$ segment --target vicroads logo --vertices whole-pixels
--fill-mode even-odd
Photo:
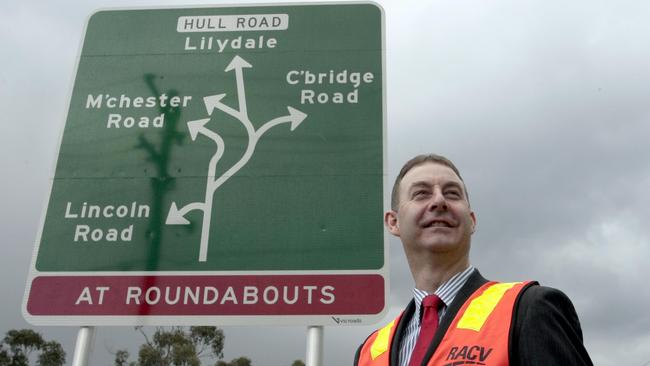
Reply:
[[[350,324],[358,324],[362,323],[362,320],[359,318],[346,319],[332,316],[332,318],[336,323],[337,324],[341,325]]]
[[[476,345],[468,346],[467,345],[460,347],[452,347],[445,361],[452,361],[442,365],[445,366],[474,365],[487,365],[486,361],[493,349]]]

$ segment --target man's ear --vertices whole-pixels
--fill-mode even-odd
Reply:
[[[470,214],[471,219],[473,223],[471,232],[472,234],[476,231],[477,221],[477,217],[474,211],[471,211]]]
[[[397,217],[397,212],[393,211],[394,210],[390,210],[385,212],[384,217],[384,223],[389,232],[395,236],[399,237],[399,225]]]

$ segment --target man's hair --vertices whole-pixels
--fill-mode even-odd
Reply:
[[[452,161],[443,156],[435,154],[421,154],[423,155],[418,155],[408,161],[404,164],[395,180],[391,194],[391,206],[392,210],[397,211],[400,199],[399,196],[399,190],[400,184],[404,176],[414,167],[427,163],[434,163],[446,166],[453,170],[454,172],[459,178],[463,184],[466,198],[469,204],[469,197],[466,185],[458,170]]]

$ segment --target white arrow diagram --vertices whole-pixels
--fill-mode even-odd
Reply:
[[[198,202],[192,203],[185,206],[180,211],[177,207],[176,203],[172,202],[166,221],[166,225],[186,225],[191,223],[183,216],[187,213],[193,210],[204,210],[204,203]]]
[[[262,126],[255,132],[259,139],[259,137],[271,128],[280,124],[290,122],[291,124],[290,130],[293,131],[298,127],[307,116],[306,114],[289,106],[287,108],[289,115],[278,117],[266,123]]]
[[[246,129],[248,134],[250,135],[254,132],[254,128],[251,122],[248,118],[248,116],[233,108],[222,103],[221,101],[227,94],[220,94],[204,97],[204,102],[209,115],[212,115],[214,109],[218,109],[227,114],[235,118],[241,122]],[[245,102],[245,97],[240,98]]]
[[[247,148],[242,158],[225,173],[216,180],[215,184],[217,188],[221,185],[238,171],[249,161],[253,154],[258,141],[261,136],[272,127],[285,123],[291,123],[291,132],[308,116],[306,114],[291,107],[287,107],[289,115],[279,117],[267,122],[256,131],[249,133],[249,140]]]
[[[244,84],[243,75],[243,68],[253,68],[250,64],[240,57],[236,55],[231,62],[225,69],[226,72],[230,71],[234,69],[236,76],[237,90],[239,107],[239,111],[244,118],[248,120],[247,106],[246,101]]]
[[[214,178],[217,164],[223,155],[225,144],[223,139],[215,132],[204,127],[210,120],[210,118],[193,121],[187,123],[192,141],[195,141],[200,133],[211,139],[216,143],[217,147],[216,151],[211,160],[209,166],[207,187],[209,187],[214,184]],[[166,221],[166,225],[186,225],[191,223],[183,215],[193,210],[202,210],[206,216],[206,207],[211,208],[211,198],[216,187],[206,190],[206,201],[190,203],[179,210],[175,202],[172,202]],[[210,192],[210,197],[208,201],[207,192]],[[210,205],[207,204],[209,200]]]
[[[206,108],[208,115],[212,115],[214,109],[218,109],[240,120],[244,117],[240,113],[240,112],[220,102],[226,96],[225,92],[224,94],[219,94],[211,96],[207,96],[203,98]]]
[[[207,261],[207,254],[209,238],[209,230],[211,222],[212,204],[215,191],[231,177],[235,175],[251,158],[258,142],[262,135],[272,128],[281,124],[290,123],[290,130],[294,131],[306,118],[307,114],[289,106],[287,108],[288,114],[270,120],[262,125],[259,129],[255,130],[248,116],[243,73],[243,68],[252,68],[252,65],[239,56],[235,56],[225,70],[227,72],[235,69],[239,111],[222,103],[225,93],[208,96],[203,98],[207,113],[210,117],[216,109],[235,118],[242,123],[247,132],[248,138],[248,144],[245,152],[238,162],[228,169],[219,177],[215,176],[217,166],[225,150],[225,142],[220,135],[206,127],[211,118],[197,120],[186,122],[193,142],[201,134],[215,142],[216,150],[209,163],[207,176],[205,197],[204,202],[192,202],[179,210],[175,202],[172,202],[166,221],[167,225],[185,225],[191,223],[183,216],[194,209],[203,211],[202,231],[199,254],[199,262]]]

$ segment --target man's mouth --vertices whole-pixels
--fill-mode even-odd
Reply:
[[[424,227],[430,228],[428,227],[442,227],[451,228],[452,226],[452,224],[447,221],[443,220],[433,220],[424,225]]]

